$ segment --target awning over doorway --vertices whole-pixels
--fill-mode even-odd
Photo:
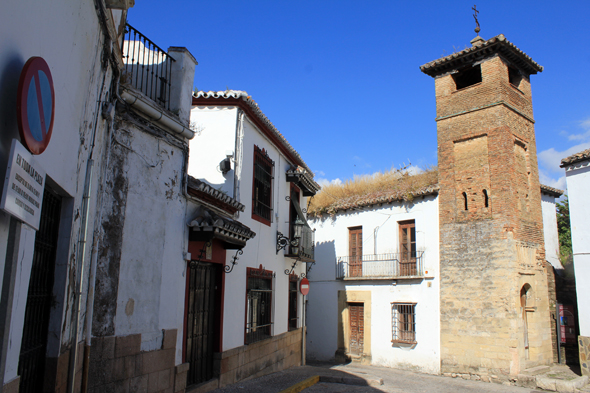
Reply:
[[[250,228],[231,218],[217,213],[201,205],[197,209],[196,217],[191,221],[189,225],[192,229],[189,239],[199,241],[208,241],[213,239],[217,239],[221,241],[225,249],[240,249],[244,247],[247,241],[257,235]]]

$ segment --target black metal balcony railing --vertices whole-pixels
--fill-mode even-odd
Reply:
[[[315,239],[315,232],[311,228],[307,226],[302,226],[302,236],[299,240],[299,247],[294,247],[290,246],[289,250],[289,254],[285,255],[288,257],[299,257],[302,261],[306,262],[310,262],[315,261],[314,257]],[[293,234],[293,228],[292,231]],[[297,251],[297,253],[294,252]]]
[[[155,102],[169,111],[170,109],[171,70],[172,64],[175,60],[154,43],[137,30],[128,24],[126,24],[126,29],[123,38],[122,46],[123,60],[125,64],[125,74],[122,79],[122,83],[127,83],[139,90]]]
[[[423,250],[409,253],[396,253],[372,254],[355,257],[347,256],[338,257],[336,264],[336,278],[340,279],[347,278],[385,278],[408,277],[418,277],[423,276]]]

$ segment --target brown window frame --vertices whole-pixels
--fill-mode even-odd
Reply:
[[[272,219],[273,188],[274,178],[274,161],[268,156],[268,152],[264,149],[260,149],[257,145],[254,145],[253,166],[252,195],[252,219],[260,222],[266,225],[270,226]]]
[[[399,243],[400,265],[400,274],[403,276],[412,276],[417,275],[418,271],[417,260],[416,223],[415,225],[415,220],[398,221],[399,229]],[[406,229],[406,237],[407,241],[404,241],[404,229]]]
[[[363,240],[362,226],[357,226],[355,227],[349,227],[349,264],[348,262],[349,276],[352,277],[362,277],[362,267],[363,245]],[[353,244],[355,245],[353,248]]]
[[[396,343],[417,344],[416,335],[416,303],[400,302],[391,302],[392,318],[392,343]]]

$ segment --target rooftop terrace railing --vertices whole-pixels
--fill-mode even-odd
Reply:
[[[172,64],[175,60],[165,51],[159,47],[136,29],[127,23],[122,45],[123,59],[125,66],[125,75],[122,79],[122,83],[127,83],[139,90],[152,100],[167,110],[170,110],[171,70]]]
[[[373,278],[378,279],[408,277],[423,277],[423,251],[415,251],[417,252],[399,253],[371,254],[359,256],[342,256],[337,258],[336,265],[336,279],[368,279]]]

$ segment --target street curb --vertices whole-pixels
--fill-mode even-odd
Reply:
[[[316,375],[311,377],[292,386],[286,389],[281,391],[280,393],[298,393],[307,388],[319,382],[320,380],[320,376]]]

